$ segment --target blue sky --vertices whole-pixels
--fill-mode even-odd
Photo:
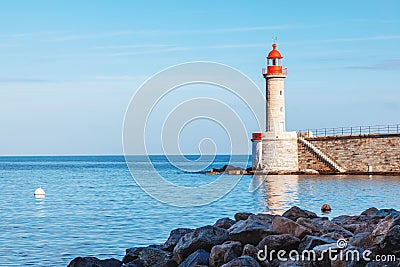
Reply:
[[[312,128],[400,123],[400,92],[398,77],[400,73],[400,1],[254,1],[247,3],[243,1],[149,1],[142,3],[133,1],[2,1],[0,11],[0,126],[0,155],[122,154],[121,138],[124,114],[130,99],[141,83],[154,74],[167,67],[189,61],[214,61],[232,66],[247,75],[264,91],[264,84],[261,71],[274,36],[278,37],[278,48],[284,56],[284,65],[290,69],[286,82],[286,113],[288,130]],[[196,153],[198,145],[184,144],[186,153]],[[159,145],[150,148],[152,153],[159,153]],[[227,144],[222,144],[220,153],[227,152]]]

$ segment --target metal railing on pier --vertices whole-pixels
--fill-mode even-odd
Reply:
[[[379,134],[393,134],[400,133],[400,124],[392,124],[390,125],[385,125],[363,126],[348,127],[326,128],[313,129],[301,130],[297,133],[304,136],[312,136],[316,137],[321,136],[333,136],[356,135]]]

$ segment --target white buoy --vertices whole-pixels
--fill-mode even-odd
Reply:
[[[45,191],[41,188],[40,187],[36,189],[34,193],[35,198],[37,199],[41,199],[45,198]]]

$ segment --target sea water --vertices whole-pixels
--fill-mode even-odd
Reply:
[[[164,243],[172,229],[180,227],[194,228],[214,223],[218,218],[231,217],[237,212],[266,212],[279,214],[293,205],[297,205],[320,214],[319,210],[322,204],[327,203],[334,209],[328,216],[333,217],[343,214],[355,215],[370,207],[400,209],[400,177],[384,176],[267,176],[258,177],[243,176],[231,192],[219,199],[205,206],[183,208],[170,206],[150,197],[135,182],[128,169],[123,156],[68,156],[32,157],[0,157],[0,266],[65,266],[76,256],[91,256],[122,259],[126,248]],[[217,176],[196,172],[183,171],[170,164],[165,156],[150,156],[158,172],[170,182],[186,186],[197,186],[206,184],[216,180]],[[212,159],[211,165],[207,165],[207,169],[214,167],[220,168],[229,161],[229,156],[220,155]],[[35,199],[33,193],[37,187],[42,187],[46,193],[45,199]],[[188,156],[190,164],[204,167],[204,162],[196,161],[196,156]],[[249,164],[249,156],[242,156],[236,164]],[[135,162],[139,170],[144,161],[143,157],[138,156]],[[257,190],[249,190],[251,184],[261,184]],[[147,175],[146,169],[142,175]]]

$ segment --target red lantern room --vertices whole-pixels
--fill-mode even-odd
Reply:
[[[273,48],[269,53],[267,57],[267,69],[266,73],[264,69],[263,74],[287,74],[287,69],[285,68],[284,70],[282,67],[282,58],[283,58],[280,52],[276,49],[277,45],[274,43],[272,46]]]

